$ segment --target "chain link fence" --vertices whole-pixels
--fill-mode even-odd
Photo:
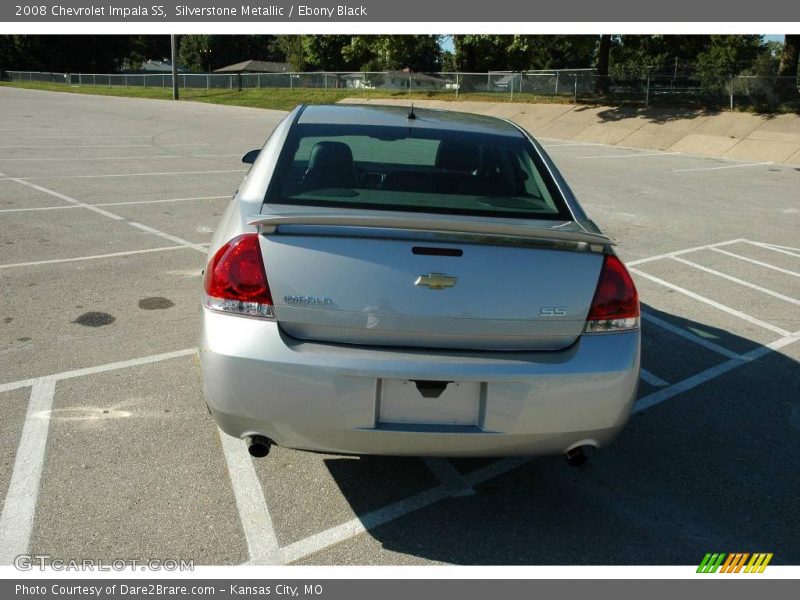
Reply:
[[[538,97],[559,97],[575,103],[609,103],[645,106],[680,106],[777,109],[781,108],[800,109],[800,91],[797,78],[788,77],[745,75],[704,77],[692,76],[637,76],[631,77],[599,76],[590,69],[542,71],[470,73],[450,72],[434,73],[388,72],[328,72],[203,74],[199,73],[179,73],[178,81],[179,88],[200,90],[287,89],[327,89],[352,90],[353,94],[376,92],[386,92],[395,95],[401,92],[448,96],[490,95],[498,101],[534,101]],[[19,83],[38,82],[80,86],[172,88],[171,73],[137,74],[98,74],[3,71],[4,79]]]

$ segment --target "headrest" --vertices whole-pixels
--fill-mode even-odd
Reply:
[[[463,141],[455,140],[442,140],[437,150],[436,161],[436,166],[441,169],[465,172],[471,172],[477,169],[480,163],[480,156],[479,147],[475,144]]]
[[[353,161],[352,152],[349,146],[345,143],[332,141],[323,141],[316,144],[313,148],[310,155],[308,166],[309,171],[319,169],[342,168],[353,170]]]

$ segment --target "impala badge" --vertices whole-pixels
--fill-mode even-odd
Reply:
[[[457,277],[448,276],[442,273],[430,273],[426,275],[421,275],[416,279],[415,284],[417,286],[425,286],[430,289],[437,290],[453,287],[457,281]]]

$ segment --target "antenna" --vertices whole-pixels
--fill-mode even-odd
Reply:
[[[414,106],[412,101],[410,111],[407,116],[407,119],[412,120],[416,119],[417,118],[414,112]]]

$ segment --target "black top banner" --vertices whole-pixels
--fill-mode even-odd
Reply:
[[[307,23],[334,22],[352,23],[363,22],[475,22],[709,22],[745,22],[779,23],[800,22],[800,3],[795,0],[762,0],[756,4],[739,0],[671,0],[667,2],[644,2],[640,0],[572,0],[567,2],[504,0],[453,0],[433,2],[426,0],[406,0],[399,2],[372,0],[330,2],[314,0],[303,2],[275,0],[155,0],[46,0],[42,1],[14,0],[0,4],[0,21],[7,22],[236,22],[284,22]]]

